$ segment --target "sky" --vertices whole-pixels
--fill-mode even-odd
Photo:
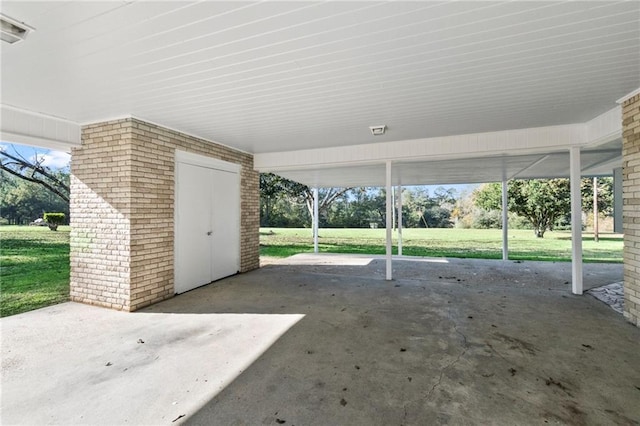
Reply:
[[[49,167],[52,169],[60,169],[67,168],[69,165],[71,156],[67,153],[58,151],[30,146],[0,142],[0,150],[4,151],[6,150],[9,154],[13,154],[17,153],[21,156],[29,160],[33,160],[36,155],[40,158],[44,158],[44,165]]]
[[[424,185],[420,187],[426,188],[429,192],[429,195],[434,195],[434,193],[437,188],[454,189],[455,191],[455,195],[458,196],[464,195],[471,192],[481,184],[451,184],[447,185]],[[406,188],[416,188],[419,186],[409,186]]]

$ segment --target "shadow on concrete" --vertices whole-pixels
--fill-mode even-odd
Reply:
[[[622,317],[591,297],[570,295],[570,265],[539,262],[509,262],[450,259],[435,261],[413,259],[394,262],[396,280],[384,281],[384,260],[377,258],[351,260],[343,256],[315,258],[307,254],[307,259],[296,257],[262,269],[226,279],[145,309],[150,312],[297,314],[305,316],[232,382],[196,412],[185,413],[184,421],[189,424],[396,425],[453,423],[458,424],[633,424],[640,416],[640,373],[633,366],[640,364],[640,330],[625,322]],[[621,265],[585,265],[585,282],[588,287],[621,280]]]
[[[1,402],[2,424],[63,424],[67,425],[122,424],[168,424],[198,410],[229,384],[304,316],[292,314],[254,314],[210,313],[206,314],[126,313],[72,303],[63,304],[2,319],[2,395]]]
[[[233,276],[131,314],[71,303],[62,304],[0,320],[2,328],[2,424],[221,424],[353,425],[494,424],[633,424],[640,416],[640,370],[640,331],[605,305],[591,297],[570,295],[570,264],[444,259],[405,259],[394,262],[395,281],[384,281],[384,259],[369,256],[301,255],[249,273]],[[621,280],[621,265],[585,265],[585,287]]]

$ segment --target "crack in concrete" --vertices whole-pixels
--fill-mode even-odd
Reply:
[[[440,386],[444,375],[445,371],[449,369],[459,362],[463,355],[466,353],[467,349],[465,348],[456,358],[456,359],[443,368],[441,369],[439,378],[438,380],[432,387],[425,398],[426,399],[430,399],[432,395],[436,388]],[[466,341],[466,335],[465,337],[465,343]]]
[[[463,345],[461,345],[465,348],[465,352],[468,347],[467,338],[465,334],[459,331],[457,325],[454,324],[454,331],[458,334],[463,338]]]
[[[460,331],[457,324],[453,321],[453,328],[456,333],[461,336],[463,340],[462,344],[463,350],[456,358],[456,359],[443,368],[441,369],[439,378],[437,382],[433,385],[431,389],[428,393],[425,399],[430,399],[435,389],[441,385],[442,379],[445,371],[452,367],[459,362],[461,358],[466,352],[468,348],[467,338],[465,334]]]
[[[438,380],[431,388],[428,393],[424,397],[415,399],[404,403],[403,406],[404,413],[401,425],[403,424],[407,417],[407,405],[412,404],[417,401],[422,400],[429,400],[435,391],[435,389],[441,385],[443,377],[445,372],[459,362],[462,357],[466,354],[468,347],[467,338],[465,334],[458,330],[458,326],[454,323],[453,327],[455,332],[462,337],[462,345],[463,349],[453,361],[448,364],[440,370],[440,374]]]

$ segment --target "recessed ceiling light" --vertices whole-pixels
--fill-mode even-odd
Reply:
[[[5,42],[12,44],[22,41],[27,37],[28,33],[34,31],[35,29],[21,22],[0,13],[0,39]]]
[[[372,134],[373,135],[375,136],[382,135],[385,133],[386,129],[386,125],[381,125],[377,126],[371,126],[369,127]]]

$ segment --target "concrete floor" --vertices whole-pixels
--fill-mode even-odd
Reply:
[[[2,320],[2,424],[113,424],[284,425],[567,424],[640,424],[640,329],[632,326],[613,310],[591,297],[570,295],[570,264],[444,259],[395,261],[395,281],[384,282],[384,260],[368,257],[301,255],[203,287],[131,315],[69,303]],[[622,265],[585,264],[585,288],[621,281]]]

